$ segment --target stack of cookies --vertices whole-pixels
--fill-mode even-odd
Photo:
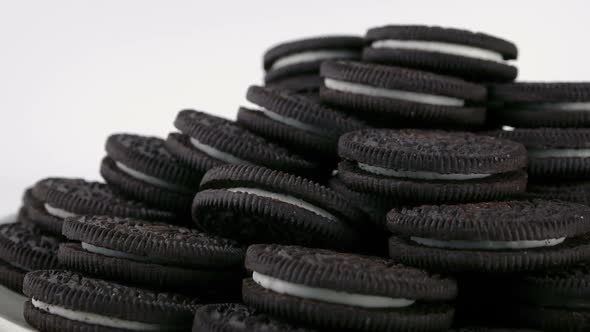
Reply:
[[[387,26],[370,29],[365,36],[328,36],[282,43],[264,54],[264,86],[254,85],[247,89],[248,106],[239,108],[236,121],[195,110],[179,111],[167,139],[126,133],[111,134],[99,170],[106,183],[69,178],[46,178],[26,191],[17,222],[0,226],[0,283],[29,297],[24,309],[25,320],[41,331],[344,331],[526,331],[530,328],[552,331],[585,331],[590,329],[589,295],[590,223],[586,178],[590,173],[587,150],[590,136],[585,116],[590,100],[590,85],[579,83],[514,83],[518,70],[509,62],[519,55],[513,43],[487,34],[429,26]]]

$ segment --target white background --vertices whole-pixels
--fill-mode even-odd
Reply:
[[[262,81],[261,55],[271,44],[288,39],[331,33],[363,33],[371,26],[412,23],[450,26],[482,31],[512,40],[520,47],[518,64],[522,80],[590,80],[589,1],[451,1],[418,1],[414,0],[392,1],[301,1],[218,1],[82,0],[11,0],[0,0],[0,154],[0,216],[17,209],[23,188],[46,176],[73,176],[97,179],[104,141],[109,133],[124,131],[165,136],[172,128],[172,122],[177,111],[183,108],[194,108],[233,118],[248,86]]]

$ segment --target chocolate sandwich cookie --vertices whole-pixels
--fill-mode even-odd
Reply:
[[[339,165],[339,178],[350,188],[356,191],[390,197],[400,205],[433,202],[458,202],[496,200],[524,192],[527,178],[522,168],[526,166],[526,149],[520,144],[492,137],[460,132],[445,132],[441,131],[372,129],[347,133],[339,139],[339,154],[343,160]]]
[[[270,140],[274,141],[307,158],[326,165],[335,165],[337,158],[337,145],[338,139],[343,133],[369,127],[362,122],[335,110],[321,105],[318,100],[302,95],[252,85],[247,91],[247,100],[259,106],[258,110],[241,107],[238,114],[238,122],[250,130]]]
[[[108,184],[127,197],[139,200],[162,209],[173,211],[181,215],[187,215],[194,195],[198,189],[202,175],[181,163],[170,154],[164,147],[164,140],[154,137],[126,134],[114,134],[107,139],[106,146],[107,156],[103,159],[100,170],[101,174]]]
[[[22,284],[25,274],[29,271],[41,269],[49,269],[58,267],[57,252],[60,240],[59,239],[48,235],[42,234],[40,229],[33,224],[29,222],[25,211],[21,210],[17,223],[13,223],[0,225],[0,284],[1,284],[17,292],[22,292]]]
[[[316,94],[318,93],[323,80],[319,75],[319,67],[317,73],[313,74],[309,74],[286,77],[276,81],[265,84],[266,87],[270,88],[290,91],[296,93],[305,93]]]
[[[212,168],[228,164],[234,164],[259,165],[296,174],[309,175],[315,173],[317,166],[299,156],[293,154],[284,148],[271,143],[234,122],[205,113],[191,110],[183,110],[178,114],[174,124],[183,134],[173,133],[169,135],[166,144],[167,149],[179,160],[192,168],[196,174],[203,174]]]
[[[390,257],[407,265],[422,267],[437,271],[470,272],[517,272],[569,266],[590,259],[590,207],[572,202],[541,200],[509,201],[436,206],[428,205],[413,208],[393,209],[387,216],[389,230],[394,234],[389,241]]]
[[[223,304],[213,304],[202,306],[197,310],[193,326],[193,332],[238,332],[242,331],[253,332],[311,332],[316,330],[295,326],[263,313],[253,308],[237,303],[225,303]]]
[[[280,44],[269,49],[264,55],[263,64],[265,72],[265,83],[270,85],[283,84],[283,81],[304,75],[312,75],[319,76],[319,69],[322,62],[326,60],[335,59],[360,59],[362,50],[364,43],[363,38],[358,36],[326,36],[292,41]]]
[[[406,68],[347,61],[326,61],[321,68],[321,76],[325,79],[320,91],[322,101],[341,108],[366,120],[378,127],[471,127],[484,125],[487,110],[481,105],[486,99],[486,87],[458,79]]]
[[[150,288],[172,290],[195,294],[218,287],[218,291],[230,289],[232,284],[239,285],[242,275],[242,267],[245,250],[233,241],[209,235],[190,229],[167,224],[112,217],[91,216],[66,219],[62,235],[77,243],[65,243],[60,246],[58,257],[61,264],[66,268],[101,278],[136,284]]]
[[[391,25],[369,29],[365,37],[368,46],[363,51],[363,61],[374,62],[404,67],[414,68],[447,75],[461,77],[470,81],[485,82],[502,82],[513,81],[517,76],[517,68],[510,64],[509,60],[515,60],[518,55],[517,47],[512,42],[482,33],[458,29],[433,26],[408,26]]]
[[[559,180],[542,183],[529,183],[527,186],[526,196],[531,198],[552,199],[575,202],[590,206],[590,181],[580,180],[581,181],[573,180],[569,181]]]
[[[124,198],[119,194],[115,193],[110,187],[103,183],[95,182],[74,178],[47,178],[37,182],[31,190],[27,190],[23,199],[28,216],[36,225],[44,231],[52,234],[61,236],[62,225],[64,218],[82,215],[103,215],[138,218],[145,220],[158,220],[168,222],[178,222],[176,217],[173,213],[149,207],[142,203]]]
[[[212,169],[204,176],[201,188],[193,202],[192,212],[193,220],[199,228],[209,233],[237,240],[244,243],[281,243],[311,245],[340,248],[362,247],[363,223],[367,217],[360,211],[353,207],[341,196],[329,189],[304,178],[257,166],[233,165]]]
[[[590,127],[590,83],[580,83],[558,82],[553,83],[543,82],[519,82],[510,84],[494,85],[490,86],[489,91],[490,100],[497,102],[498,106],[489,109],[488,114],[490,121],[499,125],[507,125],[520,128],[555,127]]]
[[[540,329],[544,331],[590,331],[590,268],[587,264],[571,268],[547,271],[523,277],[512,285],[510,293],[517,307],[515,311],[523,326]]]
[[[569,178],[574,179],[590,177],[590,129],[558,128],[540,128],[538,129],[517,129],[510,131],[503,130],[489,133],[491,135],[521,143],[527,148],[529,158],[528,173],[536,182],[550,178]]]
[[[180,295],[130,287],[97,279],[89,278],[73,272],[56,270],[44,270],[27,273],[22,290],[29,299],[25,304],[24,313],[25,320],[32,326],[40,331],[54,332],[93,331],[99,332],[114,331],[120,332],[131,331],[190,331],[194,314],[200,303],[197,299],[191,299]]]
[[[293,246],[267,245],[253,245],[248,248],[245,266],[253,272],[252,279],[246,279],[243,284],[243,299],[245,303],[260,310],[284,319],[326,329],[354,331],[444,331],[451,326],[454,309],[447,303],[457,295],[457,285],[453,279],[430,274],[421,270],[400,265],[385,259]]]

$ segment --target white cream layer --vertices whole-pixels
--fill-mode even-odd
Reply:
[[[213,147],[205,144],[196,139],[191,137],[190,140],[191,144],[197,149],[211,157],[225,162],[230,164],[234,164],[255,165],[248,161],[239,158],[231,154],[224,152]]]
[[[308,124],[292,118],[286,117],[272,111],[262,108],[253,110],[263,113],[267,117],[273,120],[291,127],[301,130],[310,132],[316,134],[323,135],[327,132],[322,129],[322,128]]]
[[[46,203],[45,202],[44,207],[47,213],[53,216],[58,218],[63,219],[71,217],[75,217],[78,215],[71,212],[58,208],[52,206]]]
[[[528,156],[535,158],[586,158],[590,157],[590,149],[532,149],[528,151]]]
[[[410,237],[411,240],[419,244],[429,247],[456,249],[467,249],[490,250],[501,250],[512,249],[516,250],[523,249],[547,247],[555,246],[564,242],[566,238],[565,237],[552,239],[536,240],[506,241],[480,241],[458,240],[441,240],[418,237]]]
[[[187,193],[192,193],[196,191],[186,187],[169,182],[133,169],[119,162],[116,162],[116,166],[122,171],[132,177],[139,180],[153,185],[159,187]]]
[[[405,49],[448,54],[502,63],[506,62],[501,53],[490,50],[472,46],[451,43],[430,41],[408,40],[398,40],[389,39],[385,40],[377,40],[372,43],[371,47],[376,48]]]
[[[235,187],[237,188],[230,188],[224,189],[231,192],[236,192],[249,194],[272,199],[296,206],[312,212],[318,215],[326,218],[332,220],[338,220],[338,218],[329,212],[321,208],[316,206],[296,197],[279,193],[277,193],[257,188]]]
[[[296,53],[285,56],[280,58],[274,62],[271,66],[270,70],[274,70],[280,68],[296,64],[304,63],[327,60],[332,59],[345,59],[356,58],[360,55],[358,51],[344,50],[318,50],[316,51],[309,51]]]
[[[259,285],[264,288],[281,294],[285,294],[301,298],[321,301],[324,302],[367,308],[398,308],[407,307],[413,304],[416,300],[369,295],[350,293],[322,288],[310,287],[285,281],[261,274],[254,271],[252,275],[253,280]]]
[[[141,262],[156,263],[166,263],[166,260],[145,256],[137,255],[115,250],[90,244],[89,243],[81,242],[81,247],[86,251],[97,254],[109,257],[120,258],[132,260]]]
[[[154,324],[124,320],[117,318],[99,315],[94,313],[85,312],[72,310],[62,307],[45,303],[34,298],[30,301],[34,307],[40,310],[63,318],[88,324],[138,331],[177,331],[182,329],[184,327],[177,326]]]
[[[548,103],[526,103],[521,106],[526,109],[537,110],[550,110],[571,111],[590,111],[590,102],[572,102],[556,103],[552,103],[546,102]]]
[[[419,103],[433,105],[459,107],[463,107],[465,103],[462,99],[451,97],[430,94],[383,88],[328,78],[324,78],[324,83],[327,88],[338,91],[375,97],[380,97]]]
[[[468,180],[485,178],[491,176],[491,174],[478,174],[474,173],[470,174],[445,174],[433,172],[421,171],[406,171],[396,170],[374,166],[358,162],[358,166],[359,168],[370,173],[381,175],[403,178],[407,178],[425,180],[454,180],[463,181]]]

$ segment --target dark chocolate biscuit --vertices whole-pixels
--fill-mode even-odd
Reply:
[[[499,125],[507,125],[520,128],[555,127],[590,127],[590,83],[558,82],[519,82],[510,84],[492,85],[489,89],[489,98],[498,105],[489,109],[488,116],[490,121]]]
[[[114,134],[107,139],[106,146],[107,156],[103,159],[100,172],[109,185],[128,197],[139,200],[166,210],[174,211],[181,215],[186,215],[190,209],[190,203],[198,188],[202,175],[176,160],[164,147],[164,140],[155,137],[126,134]]]
[[[328,164],[334,164],[337,159],[337,146],[338,138],[344,133],[369,127],[366,124],[352,117],[330,108],[321,105],[318,101],[303,95],[256,86],[251,86],[247,93],[247,99],[261,108],[256,109],[240,108],[238,115],[238,122],[250,130],[272,141],[276,142],[309,159]]]
[[[323,80],[319,74],[319,68],[318,73],[312,74],[300,75],[287,77],[265,84],[266,87],[270,88],[290,91],[296,93],[318,93]]]
[[[400,265],[386,259],[292,246],[268,245],[254,245],[249,247],[246,257],[246,267],[254,272],[252,278],[245,280],[243,286],[243,299],[245,303],[265,312],[292,321],[335,330],[375,331],[380,330],[425,331],[440,331],[451,326],[453,311],[452,307],[444,302],[454,299],[458,287],[453,279],[430,274],[424,271]]]
[[[529,159],[528,173],[535,182],[549,178],[568,178],[572,179],[585,178],[590,176],[590,129],[558,128],[541,128],[537,129],[517,129],[509,131],[506,130],[491,132],[487,134],[521,143],[527,148]]]
[[[19,222],[0,225],[0,271],[0,283],[17,292],[22,292],[22,282],[25,274],[29,271],[41,269],[45,269],[58,268],[57,251],[61,240],[49,235],[42,234],[40,229],[36,227],[33,223],[27,221],[26,212],[22,209],[18,221]]]
[[[27,273],[22,291],[31,299],[25,303],[24,314],[25,319],[31,326],[42,331],[53,332],[91,331],[102,332],[112,331],[121,332],[136,330],[145,331],[174,330],[189,330],[196,310],[199,305],[199,300],[178,295],[125,286],[97,279],[92,279],[70,271],[50,270],[44,270]]]
[[[590,206],[590,181],[580,180],[565,181],[563,180],[556,180],[556,181],[536,183],[529,183],[527,186],[526,196],[531,198],[552,199],[575,202]]]
[[[102,278],[137,284],[151,288],[181,291],[185,293],[194,293],[215,287],[220,290],[232,284],[238,285],[241,279],[244,250],[233,241],[205,234],[194,230],[167,224],[112,217],[93,216],[89,217],[68,218],[64,223],[63,236],[78,243],[61,244],[58,257],[61,264],[66,268]]]
[[[339,107],[378,127],[447,127],[451,128],[462,127],[478,127],[484,124],[487,110],[481,105],[486,99],[486,87],[458,79],[411,69],[347,61],[327,61],[322,64],[321,71],[324,82],[320,90],[320,96],[323,102]]]
[[[333,59],[351,59],[356,60],[360,59],[362,50],[364,43],[362,37],[354,36],[325,36],[319,37],[304,39],[283,43],[273,47],[264,53],[263,65],[266,73],[264,79],[266,84],[272,84],[288,78],[304,75],[318,75],[320,66],[323,61]]]
[[[339,166],[339,178],[350,188],[356,191],[381,195],[394,198],[402,205],[413,203],[482,201],[500,199],[523,192],[526,186],[526,173],[521,170],[526,164],[526,150],[522,145],[505,140],[470,133],[415,130],[364,130],[348,133],[341,137],[339,143],[339,154],[343,160]]]
[[[413,266],[426,268],[437,271],[472,272],[520,272],[572,265],[590,259],[590,222],[590,207],[572,202],[537,200],[510,201],[433,206],[427,205],[413,208],[395,209],[388,214],[388,228],[394,234],[390,239],[390,256],[395,260]]]
[[[222,304],[213,304],[203,306],[197,310],[193,326],[193,332],[238,332],[242,331],[253,332],[311,332],[315,330],[301,327],[298,327],[265,314],[257,310],[238,303],[226,303]]]
[[[139,218],[146,220],[156,220],[168,222],[177,222],[176,216],[171,212],[155,209],[137,201],[129,200],[116,193],[107,184],[74,178],[48,178],[38,181],[31,190],[27,190],[23,199],[28,216],[36,225],[44,231],[56,235],[61,235],[62,223],[65,218],[81,215],[103,215]]]
[[[546,331],[590,331],[590,266],[582,265],[568,269],[555,269],[525,276],[515,281],[510,289],[510,295],[518,304],[516,311],[523,326],[540,329]]]
[[[446,75],[461,77],[470,81],[483,82],[502,82],[513,81],[517,76],[518,70],[507,61],[517,59],[518,52],[517,47],[512,42],[479,32],[434,26],[404,25],[391,25],[369,29],[365,37],[368,46],[364,49],[363,56],[364,61],[419,69]]]
[[[235,122],[201,112],[189,110],[184,110],[178,114],[174,124],[183,134],[170,134],[167,140],[166,145],[169,151],[199,174],[203,174],[211,168],[228,164],[255,164],[292,173],[307,175],[312,174],[316,171],[317,166],[299,156],[293,154],[284,148],[269,142],[263,138],[249,131]]]
[[[363,223],[366,216],[348,203],[345,199],[330,189],[303,178],[257,166],[233,165],[212,169],[205,176],[201,185],[201,190],[195,197],[193,204],[193,219],[197,226],[207,232],[234,239],[246,243],[267,242],[312,245],[341,248],[362,247]]]

